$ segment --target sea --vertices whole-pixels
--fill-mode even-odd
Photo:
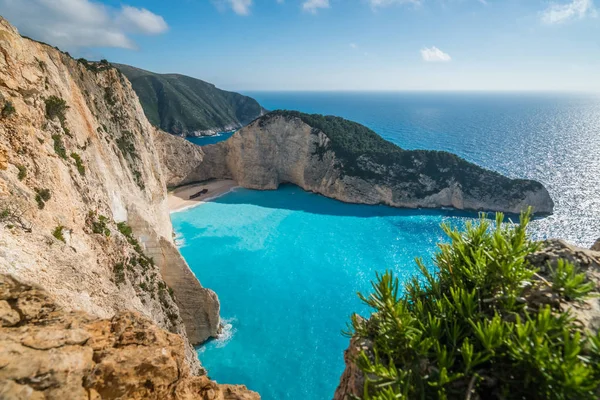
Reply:
[[[370,310],[357,298],[357,292],[369,293],[376,273],[391,270],[403,281],[417,274],[415,257],[434,269],[433,259],[438,243],[446,240],[440,224],[462,227],[466,221],[477,218],[477,214],[447,210],[403,210],[386,207],[346,204],[304,191],[292,185],[285,185],[274,191],[257,191],[238,189],[202,205],[171,215],[181,252],[202,284],[216,291],[219,296],[224,327],[222,335],[198,348],[199,358],[211,377],[221,383],[243,384],[259,392],[264,400],[304,399],[315,400],[331,399],[344,368],[343,353],[350,340],[344,333],[353,312],[368,317]],[[424,149],[449,151],[479,165],[516,178],[536,179],[547,187],[555,203],[555,212],[550,216],[537,219],[530,225],[531,238],[560,238],[587,248],[600,236],[600,95],[561,93],[307,92],[247,92],[269,110],[286,109],[340,116],[363,124],[404,149]]]

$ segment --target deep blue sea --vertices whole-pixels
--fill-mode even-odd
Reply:
[[[295,186],[284,186],[277,191],[263,192],[240,189],[198,207],[171,215],[182,253],[203,285],[216,291],[221,301],[221,314],[227,326],[224,336],[199,348],[199,356],[211,377],[222,383],[239,383],[259,392],[264,400],[302,399],[309,400],[331,399],[343,369],[343,352],[349,341],[341,333],[353,312],[369,315],[356,296],[357,291],[368,292],[376,271],[391,269],[404,279],[416,273],[414,257],[422,257],[430,266],[437,242],[444,239],[439,223],[446,222],[460,226],[473,215],[449,211],[399,210],[381,206],[350,205],[305,192]],[[600,96],[560,94],[384,93],[248,93],[268,109],[282,108],[341,116],[362,123],[403,148],[447,150],[478,164],[511,176],[536,179],[545,184],[556,204],[555,214],[532,223],[531,232],[535,238],[558,237],[588,247],[600,234]]]

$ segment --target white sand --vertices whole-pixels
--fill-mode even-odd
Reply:
[[[181,211],[190,207],[198,205],[229,192],[235,188],[238,187],[236,182],[232,180],[214,180],[204,183],[200,183],[192,184],[180,187],[168,193],[168,207],[170,212]],[[204,189],[208,189],[208,192],[200,196],[190,200],[190,196]]]

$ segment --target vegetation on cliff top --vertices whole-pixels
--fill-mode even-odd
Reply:
[[[372,341],[373,351],[370,356],[363,352],[355,362],[367,376],[363,399],[597,399],[600,394],[600,335],[583,330],[570,313],[560,309],[560,304],[581,299],[595,287],[569,263],[561,261],[547,279],[542,278],[526,257],[537,249],[537,244],[528,240],[526,232],[529,214],[522,214],[520,226],[502,224],[503,216],[498,213],[495,228],[484,217],[476,224],[468,224],[464,233],[443,225],[451,243],[441,245],[435,259],[437,269],[432,274],[417,260],[424,279],[415,278],[404,286],[404,293],[401,297],[398,279],[390,272],[381,275],[373,285],[374,292],[368,296],[359,295],[364,302],[375,310],[368,321],[354,315],[350,334]]]
[[[229,125],[241,126],[251,121],[261,114],[262,108],[254,99],[237,93],[220,90],[213,85],[204,81],[177,74],[157,74],[130,66],[113,63],[131,82],[134,90],[138,96],[148,119],[152,124],[168,132],[175,134],[186,134],[191,132],[225,127]]]
[[[426,195],[439,191],[439,187],[431,189],[431,193],[420,182],[423,174],[445,187],[446,182],[453,179],[459,183],[466,192],[477,188],[491,196],[501,190],[508,190],[516,196],[522,195],[525,190],[534,190],[543,187],[539,182],[528,180],[510,179],[496,172],[484,169],[453,154],[443,151],[415,150],[405,150],[386,140],[370,129],[358,123],[340,117],[315,114],[307,114],[295,111],[277,110],[270,113],[260,119],[261,123],[267,122],[270,118],[281,116],[288,118],[298,118],[315,129],[315,133],[322,130],[330,140],[328,147],[314,150],[320,157],[328,150],[332,150],[342,162],[342,170],[345,174],[366,179],[378,179],[393,177],[405,183],[415,183],[415,194]],[[378,164],[379,167],[373,168],[369,166],[370,162]]]

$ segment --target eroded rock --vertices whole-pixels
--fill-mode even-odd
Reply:
[[[67,399],[96,399],[259,400],[260,396],[242,386],[220,385],[212,381],[206,376],[194,376],[186,362],[184,341],[180,336],[161,329],[148,319],[135,312],[122,312],[109,319],[99,319],[83,312],[66,311],[56,305],[52,297],[38,287],[24,284],[9,276],[0,274],[0,309],[4,315],[12,315],[7,308],[22,316],[25,309],[28,315],[20,323],[0,327],[0,398],[5,400],[32,399],[60,400]]]

